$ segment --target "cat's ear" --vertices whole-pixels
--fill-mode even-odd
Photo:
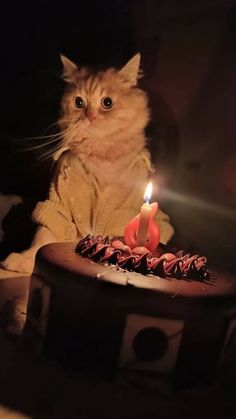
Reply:
[[[63,69],[62,78],[67,82],[73,82],[74,80],[74,75],[75,73],[78,69],[77,65],[70,60],[66,57],[64,55],[60,54],[60,57],[63,65]]]
[[[131,83],[132,86],[135,86],[137,83],[137,81],[140,76],[140,70],[139,72],[140,62],[141,57],[140,53],[137,53],[134,57],[130,59],[127,63],[119,72],[123,78],[124,78]]]

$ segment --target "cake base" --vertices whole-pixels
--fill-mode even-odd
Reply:
[[[73,243],[55,243],[42,247],[37,254],[34,272],[31,279],[26,326],[26,334],[32,337],[38,348],[43,354],[58,361],[70,370],[106,377],[113,380],[118,374],[130,375],[136,381],[161,383],[170,388],[208,385],[214,382],[219,366],[227,355],[226,346],[234,332],[236,305],[236,281],[228,275],[218,272],[211,272],[210,279],[204,282],[172,279],[165,279],[122,271],[95,263],[76,254]]]

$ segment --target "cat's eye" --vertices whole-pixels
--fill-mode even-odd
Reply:
[[[83,98],[79,96],[75,97],[74,101],[76,108],[80,109],[84,107],[85,107],[85,102]]]
[[[113,105],[113,102],[111,98],[109,97],[103,97],[101,103],[103,108],[106,109],[111,109]]]

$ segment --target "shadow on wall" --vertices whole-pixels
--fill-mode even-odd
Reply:
[[[156,169],[156,192],[154,186],[154,198],[157,194],[159,202],[161,199],[161,192],[167,185],[173,189],[175,185],[175,175],[180,148],[180,132],[177,120],[171,108],[164,98],[158,91],[158,80],[156,80],[156,71],[159,64],[160,37],[154,34],[152,37],[137,39],[136,42],[137,49],[141,52],[142,61],[141,62],[144,75],[140,82],[141,87],[147,92],[149,100],[149,104],[151,112],[151,118],[146,130],[146,134],[148,139],[148,144],[151,154],[153,163]],[[162,201],[162,207],[165,207],[165,201]]]
[[[236,44],[236,10],[231,8],[225,19],[224,29],[221,33],[212,58],[208,63],[208,67],[201,86],[196,92],[184,116],[179,122],[181,137],[181,144],[177,172],[176,186],[175,193],[170,192],[167,197],[169,212],[175,222],[176,232],[185,239],[193,243],[193,247],[199,252],[203,252],[207,254],[211,263],[233,271],[236,269],[235,251],[236,247],[236,175],[235,114],[236,102],[235,98],[236,84],[235,72],[236,68],[235,50]],[[207,31],[205,36],[210,37],[213,36]]]
[[[176,20],[164,22],[163,26],[154,25],[155,13],[152,19],[152,30],[144,27],[141,39],[136,39],[142,53],[145,77],[142,82],[149,94],[152,111],[152,121],[147,132],[151,137],[150,148],[158,170],[157,182],[164,192],[156,197],[170,216],[175,229],[178,242],[193,251],[206,254],[212,264],[233,270],[236,268],[236,261],[234,256],[236,245],[236,178],[235,113],[236,103],[235,98],[236,80],[235,76],[236,62],[234,51],[236,46],[236,10],[222,3],[220,8],[209,8],[206,13],[194,14],[183,7],[183,18],[179,15]],[[164,82],[160,90],[163,94],[158,93],[159,78]],[[181,101],[186,102],[186,107],[181,106]],[[182,108],[182,114],[178,111]]]

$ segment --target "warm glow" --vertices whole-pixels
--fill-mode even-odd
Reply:
[[[147,202],[147,204],[150,200],[152,195],[153,186],[152,188],[152,182],[149,182],[145,190],[144,194],[143,198],[144,197],[145,202]]]

